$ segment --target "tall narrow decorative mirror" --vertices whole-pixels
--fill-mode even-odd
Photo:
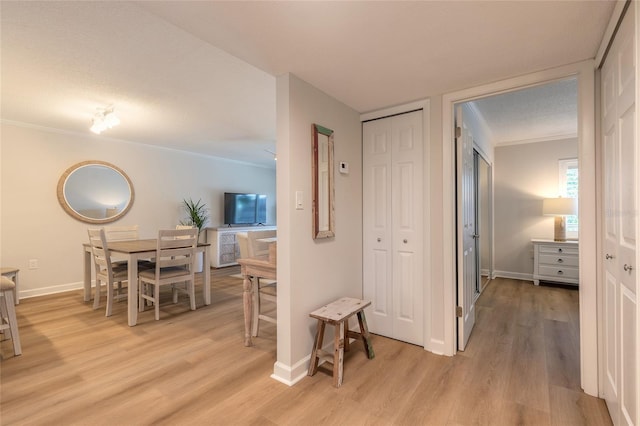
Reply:
[[[133,186],[128,176],[119,168],[109,163],[101,161],[85,161],[72,166],[63,173],[59,180],[57,190],[58,200],[65,211],[73,217],[83,222],[96,224],[114,222],[126,214],[133,204],[134,196]]]
[[[334,225],[334,190],[333,131],[315,123],[312,128],[313,133],[312,144],[312,180],[313,210],[313,239],[330,238],[335,236]]]

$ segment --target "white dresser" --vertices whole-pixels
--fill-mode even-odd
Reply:
[[[534,248],[534,264],[533,279],[535,285],[539,285],[539,281],[546,281],[578,285],[579,281],[579,245],[577,241],[569,241],[561,242],[543,239],[533,239],[532,241]]]
[[[207,242],[211,244],[210,257],[211,266],[216,268],[234,265],[237,264],[236,260],[239,256],[239,247],[237,241],[236,234],[239,232],[270,230],[275,230],[277,226],[254,226],[250,227],[230,227],[206,228],[207,236]]]

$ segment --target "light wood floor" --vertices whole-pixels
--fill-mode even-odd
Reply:
[[[24,355],[14,358],[10,340],[1,342],[1,425],[163,425],[472,425],[607,425],[611,423],[603,401],[583,394],[579,387],[578,324],[577,291],[535,286],[526,282],[500,279],[491,283],[478,301],[477,323],[466,351],[454,357],[436,356],[415,346],[374,335],[372,340],[376,358],[369,361],[358,344],[346,355],[344,384],[339,390],[332,387],[328,369],[323,369],[290,388],[270,378],[276,351],[275,326],[265,322],[253,348],[244,348],[241,280],[226,275],[239,272],[235,268],[215,271],[212,290],[213,304],[204,308],[199,295],[197,312],[190,312],[185,298],[178,305],[165,304],[161,309],[161,321],[154,321],[152,309],[142,314],[136,327],[127,327],[125,302],[116,303],[113,317],[105,318],[103,308],[94,312],[79,291],[22,300],[17,308]]]

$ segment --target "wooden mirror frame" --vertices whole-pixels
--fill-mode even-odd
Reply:
[[[335,236],[334,199],[334,165],[333,150],[334,144],[333,131],[327,128],[317,124],[313,124],[312,129],[313,136],[312,141],[312,208],[313,226],[312,233],[313,239],[331,238]]]
[[[124,171],[114,165],[107,162],[95,160],[91,160],[78,163],[68,168],[61,176],[58,182],[57,189],[57,197],[60,204],[69,215],[82,222],[94,224],[100,224],[113,222],[121,218],[129,211],[133,204],[135,196],[132,182]],[[65,193],[65,188],[70,177],[77,171],[92,166],[98,166],[108,168],[119,174],[127,185],[129,190],[129,198],[127,204],[116,214],[102,218],[96,218],[85,216],[71,206]],[[105,214],[109,210],[105,208]]]

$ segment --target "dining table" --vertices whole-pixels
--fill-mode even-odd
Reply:
[[[111,253],[122,255],[127,258],[128,274],[128,326],[135,326],[137,322],[138,308],[138,260],[143,260],[155,257],[157,246],[157,239],[140,239],[136,240],[109,241],[108,246]],[[210,260],[209,253],[210,243],[197,243],[196,252],[204,254],[203,271],[204,275],[203,292],[205,306],[211,304],[211,281]],[[84,301],[88,301],[91,299],[92,257],[92,251],[90,243],[84,243]]]
[[[272,243],[268,255],[264,255],[247,258],[240,258],[236,260],[241,265],[241,274],[243,277],[243,293],[244,325],[245,329],[244,346],[252,346],[252,339],[251,332],[252,328],[253,310],[257,308],[253,306],[253,296],[254,292],[259,291],[258,284],[258,280],[263,278],[277,281],[276,243]]]

